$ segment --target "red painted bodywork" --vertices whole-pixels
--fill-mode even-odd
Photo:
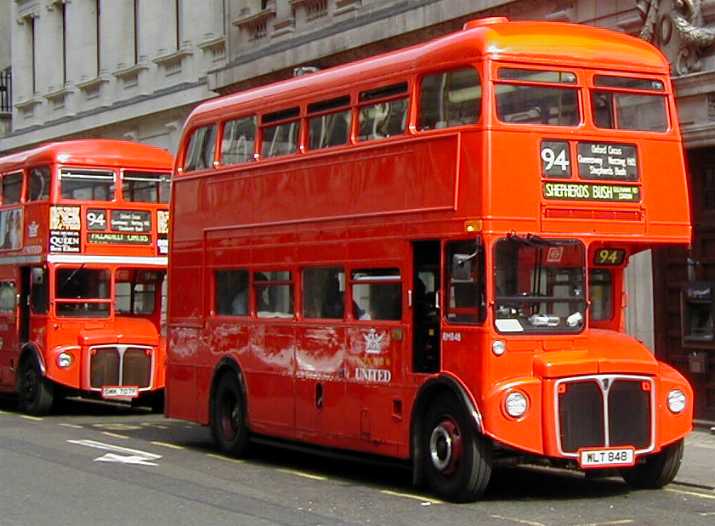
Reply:
[[[599,247],[622,247],[629,255],[658,246],[691,242],[688,194],[681,141],[666,58],[642,40],[595,28],[555,23],[518,23],[493,21],[418,46],[203,103],[188,119],[177,158],[172,199],[167,415],[208,424],[212,381],[221,360],[232,360],[242,371],[246,387],[249,428],[254,432],[335,447],[409,458],[412,411],[420,387],[436,376],[446,376],[462,387],[481,415],[485,435],[518,450],[551,457],[562,457],[557,445],[553,388],[558,378],[615,373],[653,378],[657,402],[654,453],[691,430],[692,390],[684,378],[654,357],[643,344],[624,333],[623,265],[611,268],[614,291],[611,318],[590,322],[582,332],[571,335],[515,335],[497,333],[491,307],[483,324],[474,326],[441,323],[441,332],[459,333],[459,341],[442,340],[440,373],[413,373],[411,311],[407,294],[412,278],[411,241],[427,239],[449,240],[481,237],[486,248],[487,298],[494,298],[493,243],[511,232],[578,239],[585,245],[587,269]],[[236,118],[299,106],[304,130],[309,103],[350,94],[354,111],[360,91],[406,81],[411,95],[407,134],[379,141],[359,142],[354,127],[349,145],[310,152],[304,137],[298,153],[234,166],[220,165],[221,131],[218,132],[214,167],[185,174],[182,168],[189,137],[195,128]],[[348,275],[353,268],[400,268],[403,285],[403,320],[394,322],[360,321],[349,316],[335,323],[302,318],[300,280],[295,279],[295,316],[290,319],[231,318],[215,315],[212,276],[214,269],[291,270],[296,277],[304,266],[343,265]],[[641,201],[630,203],[548,200],[543,198],[539,143],[547,140],[625,142],[638,147]],[[495,116],[493,80],[499,65],[524,68],[566,69],[577,74],[584,123],[573,127],[503,124]],[[596,129],[584,100],[596,74],[629,75],[662,80],[671,124],[667,133]],[[423,74],[467,65],[476,66],[482,77],[482,116],[480,124],[419,132],[416,125],[419,96],[415,93]],[[510,419],[502,410],[506,394],[516,388],[527,394],[531,408],[522,419]],[[388,369],[392,375],[389,384],[357,382],[356,368]],[[675,386],[688,396],[687,408],[677,416],[666,409],[666,393]],[[388,335],[384,353],[370,356],[363,347],[369,329]],[[505,340],[508,352],[496,357],[491,351],[493,340]],[[323,384],[324,405],[315,407],[315,383]]]
[[[0,281],[15,283],[19,298],[23,292],[22,268],[44,268],[48,270],[50,291],[55,291],[55,271],[65,268],[105,269],[112,275],[110,296],[114,305],[115,272],[119,269],[156,270],[164,272],[166,268],[166,254],[160,255],[157,248],[158,229],[157,212],[168,213],[168,205],[160,203],[130,202],[121,198],[119,191],[114,201],[84,201],[62,199],[58,175],[63,168],[82,170],[100,170],[114,173],[116,187],[121,188],[121,175],[124,170],[170,173],[173,161],[171,154],[160,148],[123,141],[91,139],[51,143],[32,149],[0,158],[0,176],[17,173],[25,175],[21,203],[0,206],[0,211],[18,208],[22,210],[22,238],[19,248],[0,250]],[[29,338],[24,342],[20,342],[21,307],[0,313],[0,336],[3,344],[0,349],[0,391],[11,392],[16,389],[16,375],[22,351],[31,347],[41,363],[45,377],[63,387],[85,393],[99,394],[102,389],[90,386],[89,356],[93,346],[134,345],[146,348],[152,359],[150,387],[141,392],[148,393],[163,389],[165,380],[165,338],[162,334],[161,296],[153,314],[145,316],[120,315],[112,310],[108,317],[65,317],[56,315],[56,299],[51,292],[48,312],[44,314],[29,313]],[[112,210],[149,211],[151,219],[151,243],[142,245],[88,243],[86,214],[89,209],[105,209],[108,218]],[[79,251],[68,255],[53,253],[50,249],[50,211],[55,205],[78,208],[81,222]],[[30,202],[27,197],[30,169],[48,166],[51,174],[49,199]],[[58,367],[57,358],[61,352],[69,352],[73,359],[72,366],[65,368]]]

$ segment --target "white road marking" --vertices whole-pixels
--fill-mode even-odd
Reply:
[[[594,523],[582,524],[577,526],[614,526],[619,525],[630,524],[634,523],[634,520],[628,519],[624,519],[620,520],[617,520],[605,522]]]
[[[428,498],[424,496],[409,493],[397,492],[389,490],[381,490],[380,493],[387,495],[400,497],[407,498],[421,501],[424,505],[424,503],[435,504],[442,504],[443,501],[436,499]]]
[[[116,438],[123,439],[127,439],[130,437],[123,435],[105,431],[101,433],[104,434],[104,435]]]
[[[27,415],[20,415],[20,418],[33,421],[43,421],[44,419],[40,417],[38,417]]]
[[[671,488],[665,488],[665,491],[686,495],[698,497],[706,499],[711,499],[715,500],[715,493],[709,494],[702,493],[690,491],[679,490]]]
[[[304,472],[296,470],[286,469],[278,469],[279,472],[285,473],[297,476],[314,480],[320,480],[322,481],[327,480],[327,477]]]
[[[182,446],[165,442],[157,441],[152,441],[151,444],[158,446],[175,449],[186,449]]]
[[[92,440],[69,440],[66,442],[111,452],[94,459],[94,461],[105,462],[114,462],[150,466],[159,466],[152,461],[162,458],[161,455],[104,443]]]
[[[242,460],[229,457],[226,457],[221,455],[209,453],[206,456],[216,459],[224,461],[239,464],[241,464],[245,462]]]
[[[702,516],[715,516],[715,512],[703,512],[698,515]]]
[[[60,423],[57,425],[61,426],[74,429],[83,429],[83,427],[79,425],[72,424],[66,423]]]
[[[497,515],[491,515],[491,517],[497,519],[505,521],[509,521],[530,526],[545,526],[543,523],[516,518]]]

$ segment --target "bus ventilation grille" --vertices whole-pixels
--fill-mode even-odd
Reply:
[[[651,421],[652,415],[650,382],[646,379],[617,379],[604,377],[604,379],[578,380],[561,383],[561,391],[558,396],[558,412],[561,450],[565,453],[576,453],[580,448],[601,447],[633,446],[637,450],[647,449],[651,443]]]
[[[152,367],[152,352],[147,348],[117,346],[93,347],[90,353],[90,384],[92,388],[100,388],[104,386],[136,386],[140,388],[150,387]]]

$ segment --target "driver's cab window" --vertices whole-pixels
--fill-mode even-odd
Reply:
[[[448,243],[446,247],[445,267],[446,271],[445,280],[446,287],[445,298],[445,316],[448,322],[457,323],[482,323],[485,319],[486,312],[485,301],[484,251],[480,242],[476,240],[465,240]]]
[[[160,271],[132,269],[119,269],[116,274],[115,285],[115,310],[118,315],[148,316],[154,314],[158,306],[157,304],[161,297],[161,285],[164,273]]]

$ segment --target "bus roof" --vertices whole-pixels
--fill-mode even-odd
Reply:
[[[170,170],[173,165],[173,157],[168,151],[154,146],[126,141],[103,139],[84,139],[49,143],[38,147],[6,156],[0,158],[0,172],[6,172],[43,164],[51,164],[58,163],[76,165],[86,165],[112,167],[125,167],[139,169],[153,169]]]
[[[424,43],[299,77],[263,86],[204,102],[191,114],[190,121],[217,118],[216,112],[225,112],[227,107],[240,106],[244,111],[269,110],[275,105],[283,106],[291,100],[299,101],[303,98],[335,93],[336,88],[344,90],[370,79],[373,84],[382,77],[394,79],[396,72],[407,74],[414,71],[488,57],[499,60],[514,60],[547,65],[587,67],[666,75],[669,71],[669,62],[657,48],[641,39],[609,30],[578,24],[554,22],[511,22],[501,16],[468,22],[463,30]]]

